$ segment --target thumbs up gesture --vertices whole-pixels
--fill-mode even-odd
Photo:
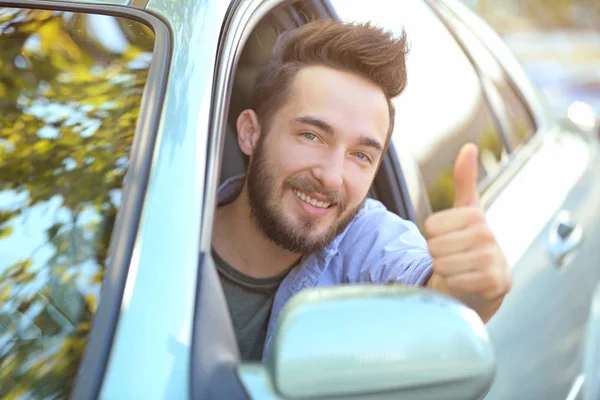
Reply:
[[[505,295],[510,289],[512,284],[511,271],[507,261],[485,219],[484,211],[480,208],[477,188],[478,150],[474,144],[466,144],[459,153],[454,165],[455,201],[454,208],[435,213],[426,220],[425,227],[429,251],[433,258],[433,274],[426,286],[433,289],[453,296],[475,310],[485,323],[491,318],[500,306]]]

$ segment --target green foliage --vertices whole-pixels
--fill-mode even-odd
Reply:
[[[152,30],[139,23],[116,17],[117,28],[128,45],[120,51],[109,48],[92,33],[89,15],[55,12],[0,8],[0,200],[0,250],[18,260],[10,265],[0,260],[0,398],[67,398],[71,390],[95,311],[108,253],[108,245],[119,203],[119,195],[128,163],[143,90],[154,41]],[[23,247],[9,248],[7,243],[18,232],[43,234],[46,239],[33,253]],[[30,219],[35,210],[53,205],[57,215],[49,227]]]

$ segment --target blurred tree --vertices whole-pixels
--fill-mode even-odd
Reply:
[[[499,17],[502,12],[523,18],[529,19],[538,29],[594,28],[600,27],[600,2],[596,0],[554,0],[550,1],[544,0],[476,0],[474,3],[474,9],[487,19],[491,21],[495,21],[498,23],[491,23],[498,29],[504,30],[496,24],[500,23]],[[508,19],[502,19],[502,23],[509,23]],[[472,1],[462,0],[468,3],[473,3]]]
[[[111,231],[120,202],[120,193],[128,162],[154,40],[153,32],[144,25],[127,19],[52,11],[0,8],[0,172],[0,245],[3,252],[18,260],[10,265],[0,260],[0,398],[66,398],[70,393],[96,306],[106,262]],[[4,246],[16,231],[45,230],[46,241],[34,251]],[[28,219],[34,209],[53,205],[60,216],[49,226]],[[98,34],[98,23],[111,34],[119,36],[127,45],[121,50],[110,49]],[[51,256],[43,258],[37,251],[49,247]]]

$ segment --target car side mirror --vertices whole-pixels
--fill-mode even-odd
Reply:
[[[272,353],[266,365],[242,364],[238,369],[239,376],[251,398],[321,399],[354,396],[373,398],[464,399],[480,399],[488,392],[495,374],[495,355],[484,324],[475,312],[454,299],[423,288],[395,285],[347,285],[334,287],[307,289],[293,297],[282,312],[274,339]]]

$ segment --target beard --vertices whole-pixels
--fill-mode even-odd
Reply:
[[[271,241],[280,247],[293,253],[308,254],[322,250],[338,235],[348,226],[363,205],[365,199],[355,208],[348,209],[345,197],[338,190],[327,190],[318,182],[306,177],[295,176],[284,181],[281,187],[277,188],[276,168],[271,165],[266,158],[264,141],[262,136],[249,163],[247,179],[247,190],[251,216],[257,225]],[[286,190],[296,190],[306,193],[317,193],[327,196],[336,207],[336,219],[322,234],[314,235],[315,221],[307,216],[301,216],[297,218],[286,216],[281,204]]]

